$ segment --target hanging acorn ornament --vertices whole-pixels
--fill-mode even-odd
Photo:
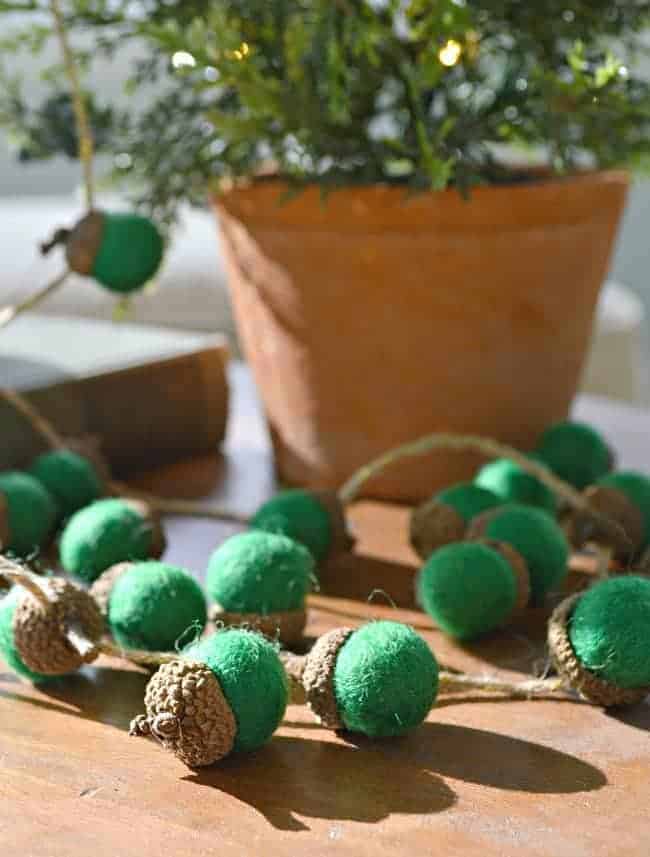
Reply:
[[[131,723],[130,734],[137,737],[153,737],[191,768],[210,765],[233,753],[254,751],[267,742],[282,721],[288,700],[288,684],[286,675],[275,648],[269,641],[255,632],[239,629],[224,629],[215,633],[185,651],[182,656],[160,667],[148,683],[145,695],[145,714],[137,716]]]

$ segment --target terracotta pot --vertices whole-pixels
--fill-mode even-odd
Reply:
[[[604,172],[510,187],[478,189],[467,203],[454,190],[406,198],[402,189],[379,186],[341,190],[322,203],[317,188],[310,188],[288,203],[278,204],[284,186],[267,180],[229,191],[217,200],[234,310],[245,353],[253,369],[272,432],[279,475],[287,483],[324,489],[339,486],[356,468],[392,446],[436,430],[485,434],[525,449],[532,448],[544,427],[567,414],[576,390],[591,331],[595,308],[626,197],[628,177],[622,172]],[[368,486],[369,496],[414,501],[454,481],[471,477],[480,461],[472,455],[439,455],[400,464]]]

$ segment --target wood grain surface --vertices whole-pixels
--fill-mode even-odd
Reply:
[[[372,742],[321,730],[306,710],[292,705],[280,730],[267,746],[255,754],[231,758],[212,768],[192,772],[153,742],[127,736],[128,721],[141,710],[146,673],[131,666],[103,659],[95,666],[37,689],[21,682],[0,664],[0,848],[3,855],[27,857],[172,857],[298,855],[439,855],[449,857],[646,857],[650,851],[650,708],[646,705],[613,715],[581,703],[508,701],[472,696],[442,697],[422,728],[401,739]],[[363,600],[317,595],[312,598],[308,631],[311,637],[339,624],[357,625],[370,618],[388,617],[410,622],[422,632],[443,663],[463,669],[514,676],[544,667],[544,611],[531,611],[513,628],[466,648],[448,642],[422,614],[392,606],[409,598],[415,559],[406,546],[406,509],[366,503],[352,509],[351,519],[359,537],[359,558],[328,570],[324,585],[359,595]],[[214,495],[245,511],[251,510],[274,488],[268,446],[239,374],[235,420],[224,458],[208,458],[147,476],[141,483],[171,494]],[[211,550],[234,529],[210,522],[169,520],[170,558],[201,574]],[[571,586],[584,585],[581,574],[572,574]]]

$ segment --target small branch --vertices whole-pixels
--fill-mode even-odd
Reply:
[[[536,478],[571,506],[589,515],[598,522],[610,533],[629,541],[622,527],[591,507],[585,497],[568,484],[560,479],[544,465],[530,458],[519,450],[486,437],[445,433],[433,433],[390,450],[361,468],[348,479],[338,491],[338,497],[343,506],[348,505],[356,499],[361,489],[368,481],[381,473],[390,466],[404,458],[421,456],[436,451],[446,450],[455,452],[472,451],[489,458],[506,458],[512,460],[526,472]]]
[[[5,306],[0,309],[0,329],[6,327],[12,322],[21,314],[34,308],[62,286],[70,275],[70,271],[66,269],[53,280],[41,289],[22,301],[16,304]]]
[[[78,70],[74,55],[69,42],[64,19],[59,0],[49,0],[61,49],[65,70],[69,81],[77,134],[79,142],[79,157],[83,168],[87,210],[92,210],[94,201],[93,159],[94,153],[94,142],[79,77]]]

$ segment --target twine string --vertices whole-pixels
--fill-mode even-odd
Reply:
[[[10,324],[21,314],[34,308],[47,298],[64,284],[71,272],[66,267],[60,274],[39,290],[21,301],[0,308],[0,330],[6,327]]]
[[[448,433],[433,433],[387,451],[355,472],[338,491],[338,498],[345,507],[356,500],[363,486],[386,469],[404,458],[417,457],[436,451],[450,451],[459,452],[472,451],[492,459],[505,458],[512,460],[527,473],[536,478],[573,508],[587,514],[600,524],[611,537],[623,538],[632,548],[631,543],[622,526],[592,507],[586,498],[570,485],[560,479],[546,466],[534,460],[515,448],[486,437],[471,435],[459,435]]]

